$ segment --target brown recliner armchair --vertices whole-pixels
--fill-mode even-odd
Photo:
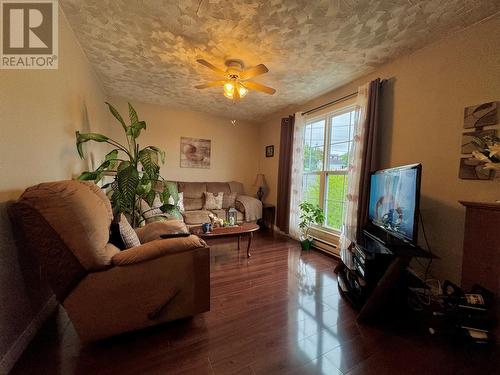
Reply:
[[[82,341],[92,341],[124,332],[142,328],[208,311],[210,307],[209,249],[204,242],[196,236],[154,240],[137,247],[121,251],[109,242],[109,229],[113,217],[110,202],[100,188],[91,183],[79,181],[62,181],[42,184],[27,189],[8,211],[22,246],[27,246],[38,258],[49,283],[60,302],[66,310]]]

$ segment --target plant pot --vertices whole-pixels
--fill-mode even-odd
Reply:
[[[300,241],[301,245],[302,250],[310,250],[312,245],[312,241],[308,239],[304,240]]]

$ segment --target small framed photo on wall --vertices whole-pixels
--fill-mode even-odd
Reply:
[[[265,151],[266,157],[274,157],[274,145],[270,145],[265,147]]]

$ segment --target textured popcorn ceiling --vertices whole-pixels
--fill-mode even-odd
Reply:
[[[288,105],[301,103],[337,87],[374,69],[381,64],[487,17],[500,10],[500,0],[308,0],[266,0],[262,1],[186,0],[181,1],[143,0],[114,1],[104,0],[61,0],[61,5],[86,54],[103,82],[108,94],[120,96],[133,100],[192,109],[238,119],[258,120]],[[264,62],[270,72],[254,80],[278,89],[274,96],[252,91],[240,102],[234,105],[222,95],[222,88],[194,89],[194,85],[215,78],[208,69],[196,63],[196,58],[203,58],[221,68],[226,58],[241,58],[248,67]]]

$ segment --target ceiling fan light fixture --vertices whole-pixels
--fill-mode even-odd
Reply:
[[[198,59],[197,62],[212,70],[219,76],[224,76],[224,78],[219,80],[208,82],[204,84],[196,85],[195,88],[202,89],[219,86],[223,86],[223,95],[234,102],[238,102],[242,98],[247,95],[249,90],[256,90],[267,94],[272,95],[277,91],[270,87],[249,80],[254,77],[267,73],[269,70],[265,65],[261,64],[249,69],[243,70],[245,65],[239,60],[227,60],[226,63],[227,69],[224,71],[216,67],[203,59]]]
[[[241,84],[239,84],[238,87],[238,89],[240,97],[243,97],[248,93],[248,89],[246,88]]]
[[[235,87],[233,83],[234,82],[229,81],[227,82],[225,82],[223,87],[224,91],[224,96],[230,99],[233,99],[234,95],[234,91]]]

